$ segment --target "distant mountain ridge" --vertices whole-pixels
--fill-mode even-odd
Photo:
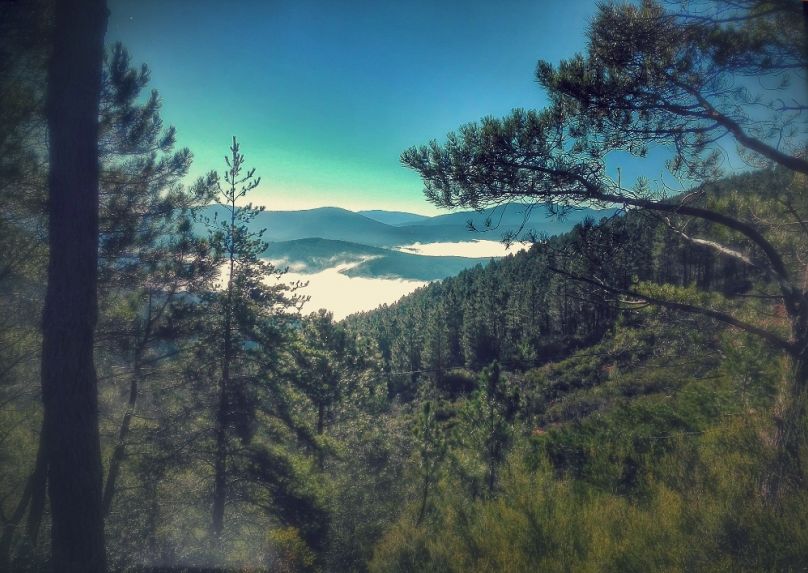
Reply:
[[[426,215],[422,215],[408,212],[377,210],[364,210],[356,212],[364,216],[389,225],[398,226],[409,224],[416,224],[431,218]]]
[[[466,211],[428,217],[402,212],[372,211],[355,212],[335,207],[325,207],[296,211],[266,211],[258,215],[251,224],[252,229],[267,229],[264,239],[270,242],[280,242],[311,238],[319,238],[378,247],[391,247],[416,243],[459,242],[483,239],[499,240],[507,233],[519,232],[521,238],[530,233],[553,235],[565,232],[589,216],[597,220],[614,215],[615,209],[596,210],[584,209],[573,211],[562,219],[550,215],[545,206],[532,206],[514,203],[479,212]],[[203,215],[212,218],[217,214],[221,217],[224,213],[223,207],[209,206],[203,210]],[[483,232],[469,231],[469,221],[478,230]],[[416,216],[414,223],[406,218]],[[386,223],[378,219],[390,221]]]

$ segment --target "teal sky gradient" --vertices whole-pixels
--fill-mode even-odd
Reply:
[[[109,42],[122,41],[136,64],[146,63],[151,70],[151,86],[162,94],[164,121],[177,127],[179,145],[189,147],[195,156],[193,175],[224,168],[223,159],[232,136],[237,135],[248,163],[263,180],[252,199],[272,210],[309,208],[330,205],[353,209],[391,209],[431,214],[438,212],[424,199],[419,177],[399,164],[399,154],[409,146],[443,138],[448,131],[487,115],[502,116],[515,107],[540,108],[546,100],[533,75],[538,58],[556,62],[583,49],[585,29],[596,8],[589,0],[473,2],[314,1],[110,0]]]

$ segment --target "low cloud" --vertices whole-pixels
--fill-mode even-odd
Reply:
[[[280,260],[276,261],[277,266],[282,267],[289,265],[289,270],[281,280],[285,282],[302,281],[310,283],[298,292],[311,298],[302,311],[308,313],[324,308],[332,312],[338,320],[356,312],[371,310],[383,304],[390,304],[428,283],[426,281],[383,278],[351,277],[342,273],[373,257],[363,256],[349,262],[340,262],[329,268],[316,272],[305,272],[307,266],[299,262],[290,264],[286,261]],[[500,257],[526,249],[528,245],[517,243],[507,249],[502,242],[488,240],[476,240],[465,242],[417,243],[396,247],[398,251],[427,256],[458,256],[476,258]],[[339,262],[335,256],[334,263]]]
[[[501,257],[527,249],[529,245],[514,242],[508,249],[501,241],[483,240],[473,240],[475,241],[459,242],[417,243],[395,247],[399,251],[427,256],[456,256],[476,258]]]
[[[341,273],[357,263],[342,264],[316,273],[287,272],[281,280],[285,282],[300,281],[308,281],[309,285],[297,291],[311,298],[302,311],[306,314],[324,308],[332,312],[337,320],[356,312],[371,310],[385,303],[390,304],[428,283],[421,281],[357,277],[350,277]]]

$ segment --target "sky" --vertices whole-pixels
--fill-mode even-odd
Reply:
[[[498,2],[428,1],[333,1],[111,0],[107,43],[120,41],[128,48],[134,64],[146,63],[151,71],[151,87],[161,93],[163,122],[176,126],[178,143],[194,152],[193,177],[211,170],[222,171],[231,138],[237,135],[247,162],[263,180],[252,199],[273,211],[335,205],[352,210],[383,209],[432,214],[439,212],[424,199],[418,174],[401,166],[399,156],[405,148],[443,138],[447,132],[488,115],[503,116],[516,107],[541,108],[547,100],[533,77],[538,59],[557,62],[585,48],[584,32],[596,8],[591,0],[502,1]]]

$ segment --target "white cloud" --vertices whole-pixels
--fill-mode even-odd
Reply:
[[[475,241],[459,242],[417,243],[397,247],[399,251],[427,256],[457,256],[477,258],[500,257],[529,248],[528,244],[514,243],[508,249],[501,241],[483,240],[473,240]]]
[[[302,311],[306,314],[324,308],[332,312],[337,321],[353,313],[373,309],[384,303],[392,303],[427,283],[423,281],[357,277],[350,277],[341,273],[358,263],[350,263],[337,266],[317,273],[309,274],[289,272],[281,279],[285,282],[300,281],[308,281],[309,285],[297,291],[311,298]]]

